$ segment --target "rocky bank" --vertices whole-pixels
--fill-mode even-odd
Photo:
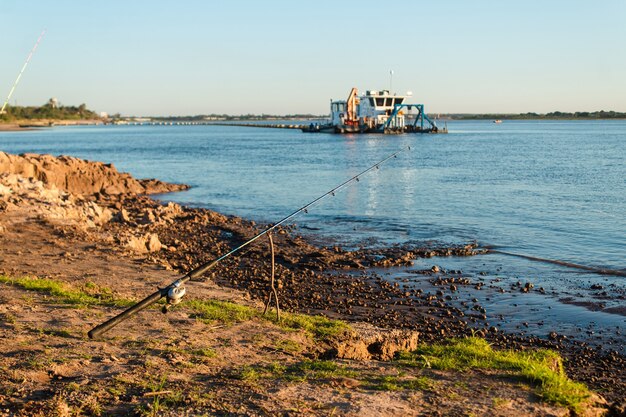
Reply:
[[[137,180],[127,173],[121,173],[111,164],[89,161],[69,156],[59,156],[32,154],[11,155],[0,151],[0,173],[7,174],[15,174],[25,178],[39,180],[48,187],[55,187],[60,190],[83,196],[117,196],[125,194],[149,194],[164,193],[183,190],[189,186],[178,184],[169,184],[155,179]]]

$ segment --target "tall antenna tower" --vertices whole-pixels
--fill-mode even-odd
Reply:
[[[19,82],[21,77],[29,63],[38,46],[45,34],[46,30],[44,29],[41,33],[34,46],[30,52],[26,60],[11,89],[0,111],[0,115],[5,113],[5,109]]]

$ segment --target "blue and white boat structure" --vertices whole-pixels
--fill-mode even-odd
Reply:
[[[364,95],[359,95],[357,88],[353,88],[346,100],[331,100],[330,107],[330,117],[328,123],[318,124],[311,124],[302,128],[304,132],[317,133],[315,132],[344,134],[363,133],[379,133],[388,134],[411,133],[447,133],[447,127],[439,128],[433,120],[425,113],[423,104],[410,103],[411,93],[404,95],[391,94],[388,90],[375,91],[369,89]]]

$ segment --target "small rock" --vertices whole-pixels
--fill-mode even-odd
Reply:
[[[126,223],[130,222],[130,218],[127,210],[122,208],[113,218],[114,221],[122,223]]]
[[[156,252],[161,250],[162,246],[157,234],[150,234],[148,240],[146,244],[146,248],[147,248],[149,252]]]
[[[145,236],[141,237],[131,236],[125,243],[124,245],[126,248],[136,252],[143,253],[147,252],[146,240]]]
[[[156,218],[153,211],[151,210],[146,210],[143,214],[141,218],[139,219],[138,223],[146,225],[147,224],[151,224],[156,222]]]
[[[360,381],[356,379],[347,377],[338,377],[331,380],[331,385],[335,386],[339,386],[347,388],[353,388],[357,387],[361,385]]]
[[[13,193],[11,192],[13,192],[11,188],[6,186],[2,184],[0,184],[0,195],[8,195]]]

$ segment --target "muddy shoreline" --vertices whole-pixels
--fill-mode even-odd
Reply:
[[[321,314],[348,321],[365,322],[388,328],[417,330],[421,340],[427,342],[441,341],[447,338],[479,334],[500,348],[548,348],[556,350],[564,357],[567,374],[598,391],[610,402],[626,399],[626,358],[611,348],[593,347],[583,339],[576,340],[552,333],[547,339],[503,332],[488,322],[488,317],[481,305],[470,299],[460,301],[473,305],[473,314],[467,314],[450,303],[460,287],[473,287],[480,290],[484,283],[465,277],[458,271],[445,271],[435,266],[419,272],[439,290],[429,291],[388,281],[381,273],[385,268],[410,265],[417,259],[451,256],[481,256],[482,252],[473,244],[457,246],[400,246],[349,251],[337,246],[320,247],[312,244],[291,227],[281,227],[274,234],[279,297],[282,308],[291,311]],[[131,252],[140,257],[142,263],[183,274],[203,263],[219,257],[257,234],[265,226],[234,216],[225,216],[206,209],[182,207],[172,203],[166,205],[144,195],[137,195],[137,190],[125,190],[136,186],[125,178],[107,192],[98,181],[90,181],[93,190],[82,194],[86,208],[91,202],[102,210],[87,227],[64,227],[64,238],[81,241],[104,247],[122,258]],[[205,276],[217,285],[247,291],[254,299],[265,300],[268,294],[270,267],[268,241],[256,242],[240,253],[225,260]],[[25,203],[29,198],[12,196],[5,200],[3,211]],[[194,282],[189,282],[188,292],[194,292]],[[110,176],[106,165],[97,167]],[[38,175],[40,179],[49,181],[50,175]],[[69,184],[65,175],[60,183]],[[83,182],[75,187],[86,187]],[[33,201],[34,207],[42,201]]]
[[[483,287],[484,283],[463,277],[455,271],[442,271],[435,267],[421,272],[440,290],[428,293],[418,288],[408,289],[396,282],[389,282],[380,273],[369,270],[411,264],[415,259],[448,256],[482,256],[473,244],[443,247],[391,247],[375,250],[370,249],[347,251],[339,247],[316,247],[295,231],[284,228],[274,235],[277,274],[281,307],[291,311],[320,314],[348,321],[363,321],[385,327],[419,330],[421,340],[429,343],[451,337],[479,335],[501,348],[548,348],[556,350],[567,359],[566,370],[571,377],[586,383],[613,401],[626,397],[626,358],[611,346],[590,345],[585,339],[571,339],[555,333],[546,338],[501,332],[496,326],[485,326],[488,320],[483,308],[470,299],[463,301],[474,305],[475,313],[469,316],[449,303],[460,286]],[[104,228],[114,235],[122,235],[128,227],[135,227],[158,236],[167,249],[147,254],[146,260],[183,274],[203,263],[218,257],[263,230],[263,226],[234,216],[224,216],[205,209],[181,207],[181,212],[173,223],[145,213],[156,213],[163,204],[146,197],[131,197],[122,201],[110,202],[112,208],[124,207],[128,221],[108,223]],[[256,299],[265,300],[268,294],[270,264],[268,242],[264,240],[220,263],[206,278],[220,285],[247,291]],[[145,218],[154,218],[153,222],[145,223]],[[192,281],[187,291],[194,291]]]

